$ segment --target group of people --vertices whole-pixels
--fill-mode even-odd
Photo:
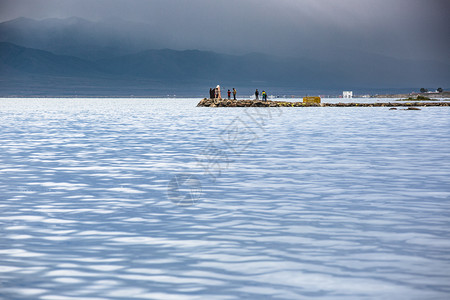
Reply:
[[[220,87],[218,84],[216,88],[210,88],[210,99],[222,99],[221,94]],[[233,94],[233,99],[236,100],[236,96],[237,92],[235,88],[234,89],[233,87],[232,92],[229,88],[227,92],[228,99],[231,99],[231,94]]]
[[[263,101],[267,101],[267,93],[263,90],[261,94],[262,98]],[[256,89],[255,94],[255,99],[258,100],[259,100],[259,93],[258,89]]]
[[[220,86],[218,85],[217,84],[216,88],[210,88],[210,92],[209,90],[210,95],[210,99],[222,99],[221,94]],[[234,89],[233,87],[232,92],[229,88],[227,92],[228,99],[231,99],[231,94],[233,94],[233,99],[236,100],[236,96],[237,92],[235,88]],[[261,94],[262,99],[263,101],[267,101],[267,93],[263,90]],[[258,100],[259,100],[259,96],[260,94],[258,90],[259,89],[256,89],[255,94],[255,99]]]

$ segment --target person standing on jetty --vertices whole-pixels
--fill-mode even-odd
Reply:
[[[221,85],[217,85],[215,90],[216,94],[215,92],[215,98],[220,99],[222,99],[221,95],[220,86]]]
[[[214,90],[215,89],[210,88],[209,93],[210,100],[211,99],[213,99],[215,95]]]
[[[267,101],[267,94],[263,89],[262,94],[262,99],[263,101]]]
[[[233,88],[233,94],[234,100],[236,100],[236,96],[237,92],[235,88]]]
[[[255,94],[255,99],[258,100],[259,100],[259,93],[258,89],[256,89]]]
[[[231,99],[231,92],[228,88],[227,96],[228,94],[228,99]]]

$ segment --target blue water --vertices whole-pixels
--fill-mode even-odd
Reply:
[[[0,99],[0,299],[11,299],[310,299],[448,299],[450,294],[450,107],[425,107],[421,111],[391,110],[385,108],[196,108],[199,99]]]

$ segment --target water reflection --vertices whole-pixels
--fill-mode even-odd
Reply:
[[[0,262],[1,294],[6,299],[245,299],[350,298],[443,298],[450,293],[450,251],[450,193],[449,189],[450,161],[448,151],[450,147],[448,120],[450,113],[447,108],[425,108],[420,112],[405,112],[393,115],[385,108],[333,108],[283,109],[282,113],[270,119],[264,130],[241,153],[231,152],[224,146],[221,150],[229,156],[229,165],[214,179],[198,164],[198,157],[210,143],[221,141],[220,135],[235,119],[245,113],[242,109],[219,109],[195,108],[196,99],[145,99],[123,100],[119,99],[2,100],[0,104],[0,163],[1,213]],[[187,173],[196,176],[202,184],[202,197],[193,206],[176,206],[167,196],[167,186],[174,175]],[[258,124],[246,123],[255,132]]]

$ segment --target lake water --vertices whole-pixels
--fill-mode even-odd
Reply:
[[[383,108],[196,108],[199,99],[0,99],[0,299],[78,300],[83,299],[366,299],[449,299],[450,293],[450,107],[424,107],[421,111],[391,110]],[[370,103],[374,99],[351,99]]]

